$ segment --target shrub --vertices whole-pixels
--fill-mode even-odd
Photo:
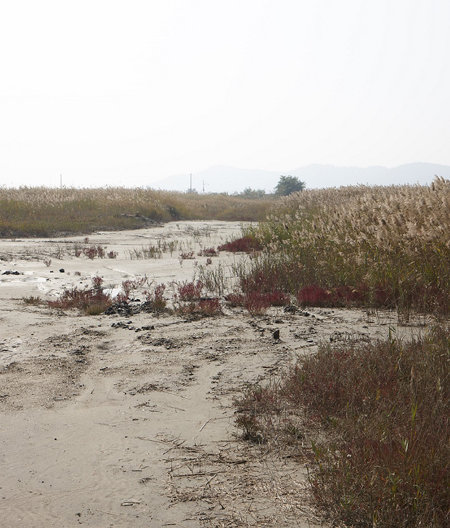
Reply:
[[[145,292],[146,296],[146,301],[150,304],[152,311],[159,313],[166,311],[167,302],[164,298],[164,293],[166,289],[166,284],[160,284],[155,287],[153,291]]]
[[[325,509],[335,522],[342,521],[347,526],[390,528],[425,526],[444,528],[448,521],[449,487],[449,353],[450,335],[448,328],[441,326],[433,329],[424,337],[405,344],[391,338],[385,342],[367,343],[348,343],[337,346],[322,346],[317,354],[303,358],[278,384],[273,384],[262,393],[258,387],[250,388],[237,403],[240,416],[238,423],[246,436],[268,439],[275,436],[280,441],[282,432],[295,429],[294,425],[287,427],[281,418],[306,412],[312,423],[320,424],[322,430],[317,441],[312,443],[312,466],[310,481],[317,504]]]
[[[182,301],[191,301],[199,299],[202,295],[202,291],[204,286],[201,281],[193,282],[187,282],[177,283],[177,292],[178,298]]]
[[[212,248],[204,248],[200,251],[198,252],[198,256],[213,257],[219,256],[218,255],[218,251],[215,249],[211,247]]]
[[[135,291],[147,285],[149,281],[148,277],[145,275],[141,277],[137,277],[134,279],[129,279],[122,281],[123,299],[121,300],[128,300],[132,291]]]
[[[225,299],[231,307],[244,306],[245,297],[243,293],[234,293],[226,294]]]
[[[92,279],[92,287],[87,289],[82,290],[75,287],[71,289],[65,289],[57,301],[48,301],[48,305],[53,308],[67,309],[76,308],[88,315],[97,315],[104,312],[112,303],[111,297],[103,291],[102,287],[103,279],[97,276]]]
[[[231,307],[241,306],[245,307],[252,315],[262,314],[271,306],[284,306],[290,304],[290,299],[288,295],[278,290],[273,290],[272,292],[248,291],[245,294],[233,292],[225,296],[225,299]]]
[[[261,251],[262,247],[258,240],[251,236],[247,235],[240,238],[226,243],[217,247],[219,251],[238,252],[242,252],[249,253],[257,251]]]
[[[30,305],[35,305],[35,306],[39,305],[43,303],[42,299],[38,296],[30,296],[28,297],[23,297],[22,300],[25,304]]]
[[[195,258],[194,256],[194,252],[192,251],[185,251],[187,252],[182,252],[179,256],[181,260],[191,260]]]
[[[196,301],[192,301],[186,304],[179,304],[175,311],[179,314],[185,316],[199,316],[208,317],[218,315],[222,313],[220,303],[218,298],[212,298],[210,299],[203,299]]]

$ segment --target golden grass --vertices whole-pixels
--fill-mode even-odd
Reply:
[[[269,272],[275,273],[284,288],[296,294],[302,287],[314,285],[327,289],[346,286],[367,294],[373,303],[405,309],[412,307],[426,311],[448,311],[448,298],[450,259],[450,181],[437,177],[431,186],[347,187],[336,189],[312,190],[294,194],[279,202],[267,219],[253,233],[265,248],[265,262],[259,264]]]
[[[222,220],[257,221],[263,219],[273,202],[273,198],[255,199],[217,194],[204,195],[162,191],[141,188],[131,189],[122,188],[78,189],[73,188],[53,189],[41,187],[21,187],[12,189],[0,188],[0,236],[6,237],[21,236],[49,236],[64,233],[87,233],[100,229],[105,230],[138,228],[147,225],[152,221],[161,222],[173,220],[216,219]]]

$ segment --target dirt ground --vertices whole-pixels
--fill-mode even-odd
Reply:
[[[0,520],[4,528],[123,527],[310,527],[325,526],[309,503],[305,466],[242,441],[235,426],[233,399],[249,382],[262,381],[282,373],[284,368],[301,355],[315,352],[320,341],[338,341],[354,335],[362,339],[387,336],[390,328],[400,333],[410,329],[397,326],[396,316],[388,313],[368,315],[365,311],[312,309],[307,312],[285,313],[282,308],[272,308],[265,316],[253,317],[240,308],[225,308],[222,316],[193,320],[174,315],[141,313],[131,316],[109,315],[89,316],[23,303],[23,297],[38,296],[44,300],[56,299],[65,287],[88,285],[93,276],[100,275],[110,292],[117,292],[122,281],[146,275],[157,283],[192,279],[207,258],[181,259],[179,254],[216,246],[240,232],[239,223],[213,222],[183,222],[137,231],[91,234],[89,244],[100,244],[117,253],[117,259],[91,259],[70,254],[75,243],[83,244],[83,236],[53,240],[0,240]],[[177,249],[157,259],[131,259],[132,252],[159,241],[177,241]],[[212,259],[210,270],[222,265],[229,275],[235,256],[223,253]],[[280,339],[273,339],[274,330],[280,330]]]

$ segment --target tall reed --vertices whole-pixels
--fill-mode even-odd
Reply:
[[[96,230],[131,229],[145,226],[152,222],[161,222],[173,220],[214,219],[224,220],[255,221],[263,218],[274,201],[273,198],[251,199],[243,197],[214,194],[202,195],[163,191],[139,188],[135,189],[118,188],[84,189],[66,188],[58,189],[22,187],[12,189],[0,188],[0,236],[6,237],[21,236],[49,236],[64,233],[88,233]]]
[[[263,271],[276,277],[281,286],[296,294],[304,287],[316,286],[330,292],[329,298],[336,297],[335,288],[349,287],[355,294],[355,301],[405,310],[414,309],[448,313],[448,300],[450,265],[450,181],[437,177],[431,186],[352,187],[305,191],[286,198],[277,205],[267,219],[251,232],[265,248],[263,255],[253,266],[254,271]]]

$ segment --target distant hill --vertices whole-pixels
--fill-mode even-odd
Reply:
[[[391,168],[376,166],[363,168],[359,167],[339,167],[331,165],[311,165],[287,171],[269,171],[253,169],[242,169],[225,166],[215,166],[192,175],[192,186],[199,192],[212,192],[217,193],[224,192],[228,193],[241,192],[246,188],[263,189],[267,192],[272,192],[282,174],[295,176],[306,183],[306,188],[340,187],[338,186],[364,184],[371,185],[430,184],[436,175],[450,178],[450,166],[427,163],[412,163]],[[151,187],[167,190],[186,191],[189,187],[189,174],[164,178],[154,183]]]

